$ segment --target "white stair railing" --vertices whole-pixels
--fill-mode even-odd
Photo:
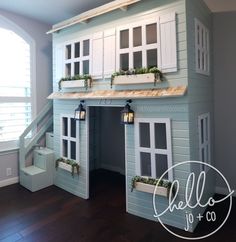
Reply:
[[[32,122],[25,130],[22,134],[19,139],[19,157],[20,169],[25,167],[25,163],[26,157],[28,154],[32,149],[39,141],[52,125],[53,123],[53,114],[52,116],[53,110],[53,104],[50,100],[50,102],[45,105],[45,106],[35,119]]]

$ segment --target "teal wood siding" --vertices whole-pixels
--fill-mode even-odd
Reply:
[[[190,147],[190,160],[199,160],[199,144],[198,121],[198,116],[205,113],[210,113],[211,129],[211,157],[212,165],[214,165],[213,148],[213,140],[214,136],[213,131],[214,130],[213,125],[214,121],[213,120],[213,67],[213,61],[212,54],[213,56],[212,24],[212,16],[210,11],[202,0],[193,0],[189,1],[186,1],[187,23],[187,37],[188,69],[188,88],[189,110],[189,125]],[[209,30],[210,34],[210,75],[205,75],[196,73],[195,52],[195,31],[194,33],[195,25],[195,18],[202,22]],[[212,177],[212,178],[207,185],[207,190],[204,194],[206,198],[214,194],[214,174],[208,174],[208,177]],[[203,213],[203,209],[194,210],[195,215],[199,213]],[[195,166],[192,166],[192,171],[198,172]],[[194,223],[192,228],[196,227],[197,223]]]
[[[59,187],[73,194],[86,199],[88,198],[87,191],[88,182],[86,178],[87,174],[87,141],[86,143],[87,137],[87,122],[77,122],[76,124],[79,129],[79,147],[77,147],[79,150],[80,172],[78,177],[76,173],[73,178],[69,171],[66,171],[59,168],[55,171],[54,178],[54,184]],[[60,143],[61,141],[60,137],[61,133],[61,115],[71,115],[73,118],[75,108],[78,106],[78,102],[70,101],[54,101],[54,150],[56,159],[61,157],[61,149],[60,151],[61,145]]]
[[[189,124],[188,105],[183,103],[175,104],[175,99],[171,99],[169,103],[164,100],[158,100],[144,104],[138,100],[132,108],[134,109],[136,118],[170,118],[171,120],[172,148],[173,156],[173,165],[190,159],[189,142]],[[126,126],[126,152],[127,196],[127,211],[132,214],[153,220],[158,221],[154,216],[153,202],[153,198],[152,194],[145,193],[134,190],[131,193],[131,180],[136,174],[135,135],[136,137],[134,126]],[[185,225],[185,211],[173,211],[175,212],[165,214],[161,219],[164,223],[183,229]],[[188,164],[179,168],[177,167],[174,171],[174,178],[180,181],[181,186],[179,194],[179,198],[183,198],[185,186],[185,184],[181,182],[183,178],[188,176],[191,168]],[[158,200],[158,209],[163,210],[168,204],[168,199],[159,197]]]

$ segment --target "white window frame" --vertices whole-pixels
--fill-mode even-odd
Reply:
[[[211,129],[210,122],[210,113],[207,113],[199,115],[198,119],[198,123],[199,141],[199,157],[200,161],[205,162],[208,164],[211,164],[211,144],[210,127]],[[202,131],[201,133],[202,128],[201,126],[202,122],[203,120],[203,138],[202,135]],[[201,170],[206,170],[206,166],[204,166],[204,169],[203,168],[203,166],[201,166]],[[203,160],[202,149],[204,150],[204,158]],[[203,143],[202,141],[203,139]]]
[[[151,177],[153,178],[157,178],[156,175],[156,161],[155,156],[156,154],[160,154],[167,155],[167,159],[168,167],[169,168],[173,165],[172,160],[172,151],[171,130],[171,120],[168,118],[136,118],[135,121],[135,132],[136,136],[135,140],[136,154],[136,173],[141,176],[141,169],[140,152],[150,153],[151,155]],[[164,123],[166,126],[166,133],[167,149],[156,149],[155,146],[155,130],[154,125],[157,123]],[[140,147],[140,141],[139,124],[141,123],[149,123],[150,127],[150,148],[148,148]],[[173,169],[168,170],[168,180],[173,181]]]
[[[160,48],[160,43],[158,35],[159,35],[159,17],[154,17],[156,18],[150,18],[146,20],[137,22],[117,27],[116,56],[116,70],[119,71],[120,69],[120,55],[128,53],[129,55],[129,69],[133,69],[133,53],[142,51],[142,67],[147,67],[147,50],[156,49],[157,49],[157,66],[161,67]],[[157,43],[151,44],[146,44],[146,25],[154,24],[154,22],[157,26]],[[142,45],[137,47],[133,47],[133,28],[137,28],[135,27],[142,27]],[[124,30],[129,30],[129,48],[120,49],[120,32]]]
[[[22,38],[29,44],[30,48],[30,67],[31,89],[31,96],[29,97],[0,97],[0,102],[5,103],[19,103],[17,102],[30,103],[31,105],[31,120],[33,120],[36,116],[37,111],[36,106],[36,97],[37,99],[36,90],[36,44],[34,39],[23,29],[13,22],[3,16],[0,15],[0,27],[9,30],[13,31],[14,33],[18,35]],[[18,138],[17,140],[6,141],[0,142],[0,152],[10,151],[11,150],[15,150],[19,148],[19,142]]]
[[[207,27],[197,19],[195,17],[195,53],[196,71],[197,73],[205,75],[210,75],[210,57],[209,38],[209,31]],[[199,57],[200,59],[200,67],[199,64]],[[203,60],[202,58],[203,55]],[[199,55],[200,53],[200,57]]]
[[[91,71],[92,66],[91,64],[92,60],[91,55],[92,57],[92,40],[91,36],[84,36],[84,37],[76,39],[73,39],[75,40],[69,42],[65,42],[63,46],[64,50],[64,68],[63,72],[65,77],[66,75],[66,64],[71,64],[71,75],[69,76],[73,76],[75,75],[74,70],[75,72],[74,64],[77,62],[81,63],[80,64],[80,73],[78,74],[82,75],[84,74],[83,71],[83,61],[89,60],[89,73],[87,74],[90,74],[92,70]],[[89,55],[87,56],[83,56],[83,41],[86,41],[84,40],[89,40]],[[80,42],[80,57],[75,58],[74,54],[75,52],[75,44],[77,43]],[[66,46],[69,46],[67,45],[71,45],[71,57],[70,59],[66,59]]]
[[[79,162],[79,147],[80,141],[79,136],[80,134],[79,129],[79,125],[77,121],[75,121],[76,123],[76,137],[71,137],[71,124],[70,119],[74,119],[74,116],[70,115],[61,115],[60,120],[60,153],[61,157],[68,159],[71,159],[71,141],[75,142],[76,146],[76,161]],[[63,133],[63,118],[67,118],[68,136],[64,136]],[[68,144],[67,149],[68,156],[67,157],[63,156],[63,140],[67,140]]]

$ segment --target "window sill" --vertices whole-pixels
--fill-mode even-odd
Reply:
[[[15,153],[19,151],[19,145],[18,143],[20,142],[16,141],[8,141],[6,142],[0,142],[0,155],[3,155],[11,153]]]
[[[210,76],[210,72],[209,71],[205,71],[198,69],[196,69],[196,73],[199,74],[207,76]]]

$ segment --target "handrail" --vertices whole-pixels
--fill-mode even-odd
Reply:
[[[38,115],[25,130],[21,135],[19,139],[19,156],[20,168],[24,168],[25,166],[25,162],[26,156],[32,148],[42,137],[52,124],[53,123],[52,110],[53,104],[50,100],[45,106]],[[31,138],[29,143],[27,144],[26,145],[25,140],[26,136],[31,132],[32,132],[32,138]],[[44,124],[43,124],[41,128],[39,125],[46,117],[47,119]],[[37,131],[35,134],[33,132],[36,127]]]

